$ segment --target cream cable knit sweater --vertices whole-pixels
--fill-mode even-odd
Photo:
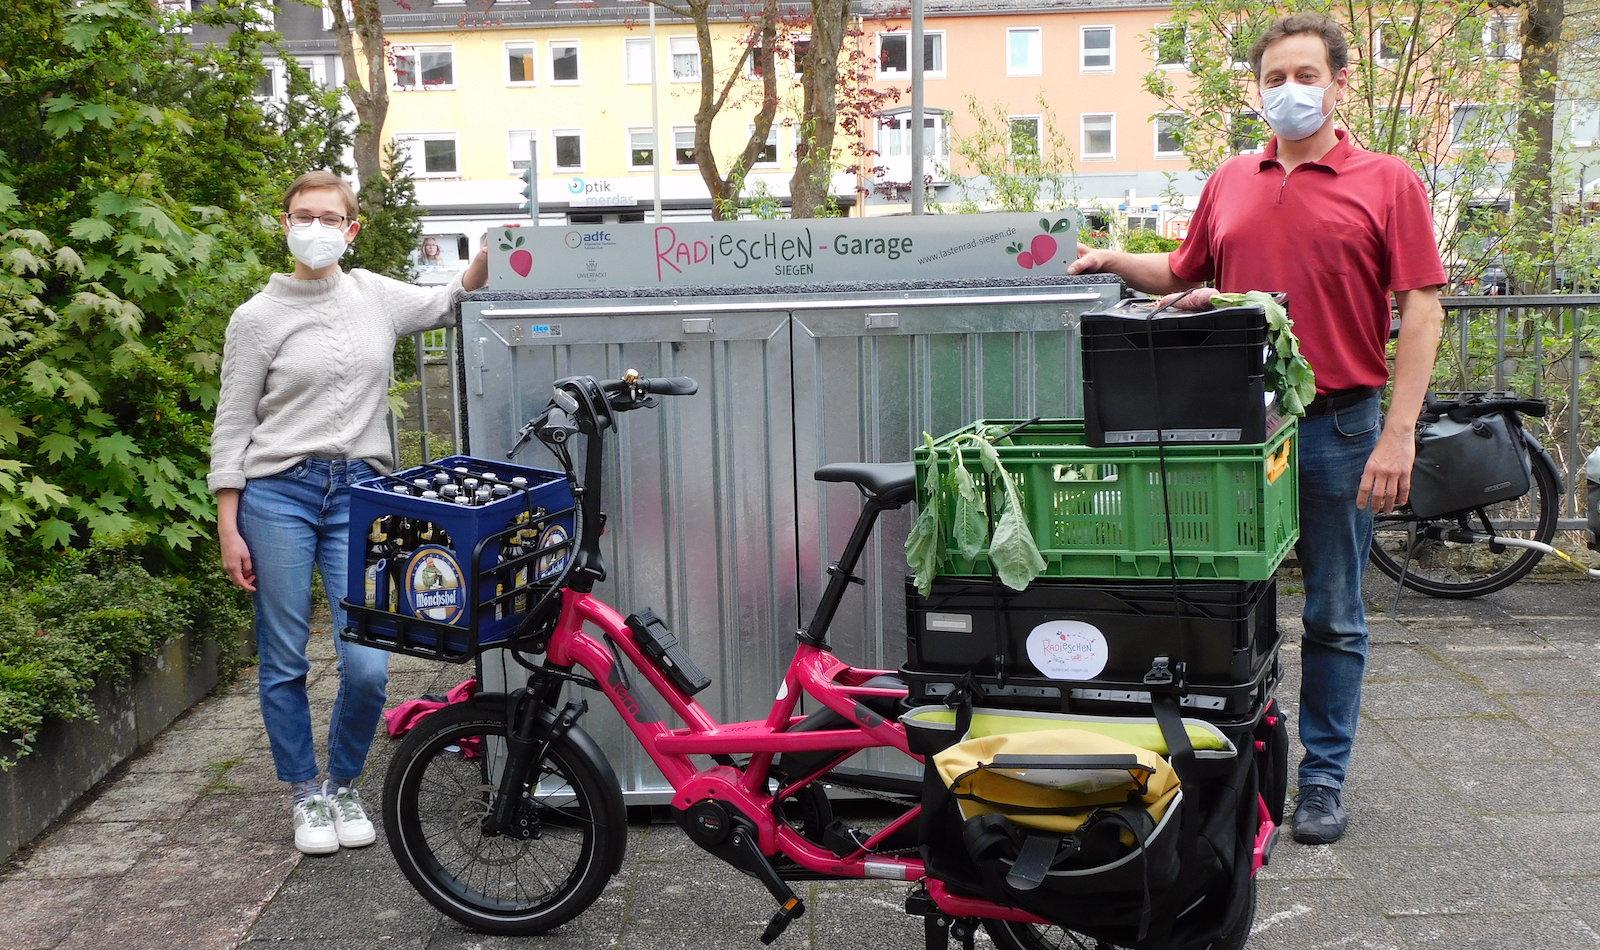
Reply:
[[[276,474],[311,456],[364,460],[381,472],[394,466],[386,422],[393,349],[398,337],[450,324],[463,289],[459,277],[446,286],[420,287],[358,269],[319,280],[303,280],[275,273],[266,288],[236,309],[226,330],[220,398],[216,410],[208,485],[211,491],[243,488],[247,479]]]

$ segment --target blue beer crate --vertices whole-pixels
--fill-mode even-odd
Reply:
[[[342,602],[348,616],[344,639],[393,652],[462,663],[513,636],[528,610],[541,599],[575,553],[575,511],[573,491],[564,473],[466,456],[453,456],[356,483],[351,490],[347,592]],[[442,472],[454,478],[476,477],[483,486],[502,485],[511,490],[507,496],[472,506],[395,491],[395,486],[411,486],[416,478],[432,480]],[[530,539],[518,554],[517,538]],[[526,487],[513,485],[513,478],[526,479]]]

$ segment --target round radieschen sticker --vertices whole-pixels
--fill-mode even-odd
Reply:
[[[1030,662],[1044,675],[1057,680],[1088,680],[1103,672],[1108,662],[1108,649],[1106,639],[1099,629],[1085,622],[1070,620],[1056,620],[1040,624],[1031,631],[1027,639],[1027,651]]]

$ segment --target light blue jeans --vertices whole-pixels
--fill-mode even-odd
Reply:
[[[1361,403],[1300,423],[1299,467],[1301,536],[1296,551],[1305,580],[1299,734],[1306,751],[1298,769],[1299,786],[1324,785],[1340,790],[1343,786],[1358,725],[1362,683],[1368,652],[1368,631],[1360,587],[1373,536],[1372,513],[1355,505],[1367,460],[1376,446],[1380,429],[1380,398],[1375,395]]]
[[[241,498],[238,517],[240,532],[248,546],[256,576],[254,627],[259,651],[259,689],[261,708],[279,779],[292,784],[315,779],[319,772],[313,741],[307,688],[312,566],[320,569],[331,610],[339,683],[328,732],[328,774],[336,783],[349,784],[361,774],[386,698],[388,653],[343,641],[338,635],[347,618],[339,603],[346,590],[350,483],[375,475],[365,462],[312,458],[275,475],[249,480]]]

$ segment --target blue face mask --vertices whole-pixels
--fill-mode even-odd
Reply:
[[[1313,86],[1292,82],[1286,82],[1281,85],[1262,90],[1262,98],[1266,121],[1280,139],[1294,141],[1306,138],[1316,133],[1326,122],[1332,111],[1323,112],[1323,100],[1328,86]]]

